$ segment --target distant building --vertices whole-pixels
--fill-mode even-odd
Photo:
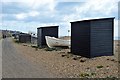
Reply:
[[[37,39],[38,37],[37,43],[38,47],[42,47],[48,45],[46,43],[45,36],[49,36],[58,38],[58,26],[49,26],[45,27],[41,27],[37,28]]]
[[[19,33],[19,42],[24,43],[31,43],[31,35],[25,33],[21,33],[20,35]]]
[[[33,44],[37,44],[37,37],[33,36],[31,36],[31,43]]]
[[[71,51],[72,53],[86,57],[90,57],[103,56],[108,56],[113,55],[113,44],[114,36],[113,38],[114,32],[113,34],[114,28],[114,18],[100,18],[102,19],[97,19],[85,20],[81,21],[71,22]]]

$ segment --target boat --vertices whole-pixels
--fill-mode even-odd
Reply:
[[[59,47],[63,46],[64,48],[65,46],[70,48],[71,44],[70,45],[71,41],[72,40],[65,40],[53,37],[47,36],[45,36],[46,42],[49,48]]]

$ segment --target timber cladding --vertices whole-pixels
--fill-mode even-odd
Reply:
[[[24,43],[31,43],[31,35],[27,34],[19,34],[19,42]]]
[[[85,20],[81,21],[71,22],[71,51],[72,53],[86,57],[91,57],[104,56],[108,56],[113,55],[113,42],[114,44],[113,40],[114,42],[113,38],[114,39],[113,35],[114,27],[114,18],[100,18],[102,19],[97,19]]]
[[[45,38],[45,36],[49,36],[58,38],[58,27],[60,26],[47,26],[45,27],[41,27],[37,28],[37,38],[38,36],[37,43],[38,47],[40,47],[47,46]]]

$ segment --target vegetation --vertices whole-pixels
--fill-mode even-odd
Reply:
[[[68,56],[65,54],[60,55],[63,57]]]
[[[101,65],[99,66],[96,67],[98,68],[103,68],[103,66]]]
[[[80,62],[85,62],[87,60],[82,60],[81,58]]]
[[[38,46],[32,45],[30,46],[33,48],[35,48],[36,52],[38,50]]]
[[[97,74],[95,73],[91,73],[92,76]]]
[[[77,60],[77,57],[73,57],[73,60]]]
[[[38,46],[32,45],[30,46],[33,48],[38,48]]]
[[[42,49],[44,48],[46,52],[47,51],[61,51],[61,48],[50,48],[45,46],[41,47],[35,46],[36,45],[31,45],[31,47],[37,49],[35,50]]]
[[[113,80],[118,80],[117,77],[115,77],[111,75],[106,77],[107,78],[111,78]]]
[[[81,72],[80,77],[89,77],[91,75],[87,73],[82,73]]]
[[[25,43],[23,46],[27,46]]]
[[[96,75],[96,73],[81,73],[80,76],[81,77],[85,78],[90,77]]]
[[[48,51],[52,51],[56,49],[52,48],[47,48],[44,50]]]
[[[21,43],[19,41],[15,39],[14,42],[17,43]]]
[[[44,49],[47,51],[60,51],[62,49],[60,48],[48,48],[48,47]]]

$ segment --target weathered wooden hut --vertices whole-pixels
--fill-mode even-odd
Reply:
[[[24,43],[31,43],[31,35],[30,34],[22,33],[20,34],[19,35],[19,42]]]
[[[89,57],[104,56],[108,56],[113,55],[113,40],[114,42],[113,38],[114,32],[113,34],[114,28],[114,18],[102,18],[100,19],[95,19],[87,20],[79,21],[71,22],[71,51],[72,53],[86,57],[87,57],[91,58]]]
[[[37,43],[38,47],[43,47],[47,45],[46,43],[45,36],[49,36],[58,38],[58,27],[60,26],[48,26],[44,27],[41,27],[37,28],[37,35],[38,39],[37,37]]]

